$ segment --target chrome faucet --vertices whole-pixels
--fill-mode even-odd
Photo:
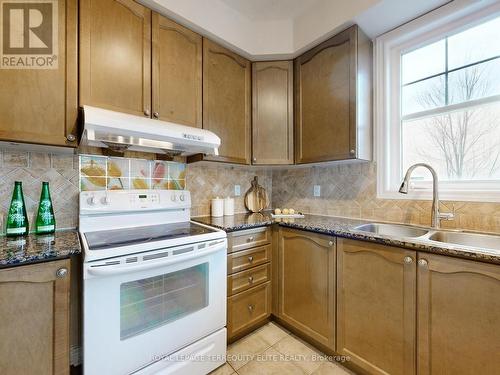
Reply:
[[[438,176],[434,168],[427,164],[423,163],[418,163],[413,165],[409,168],[399,189],[399,192],[403,194],[407,194],[409,190],[409,184],[411,175],[414,170],[418,167],[422,167],[426,168],[431,172],[433,179],[433,198],[431,218],[431,224],[433,228],[440,228],[440,220],[454,220],[454,213],[440,213],[439,208]]]

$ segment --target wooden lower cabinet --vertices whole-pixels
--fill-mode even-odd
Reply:
[[[271,313],[271,283],[269,282],[252,288],[244,292],[235,295],[228,298],[228,323],[227,327],[228,333],[228,338],[234,337],[241,333],[246,332],[254,326],[268,318]]]
[[[415,374],[416,264],[416,252],[408,250],[366,242],[339,238],[337,244],[337,353],[351,357],[351,362],[370,374],[401,374],[408,375]]]
[[[420,253],[418,264],[418,334],[417,367],[419,375],[438,374],[464,375],[469,374],[500,374],[500,266],[496,265],[430,254]]]
[[[0,374],[5,375],[35,374],[40,375],[58,375],[69,374],[69,320],[70,260],[61,260],[0,270]]]
[[[305,336],[334,351],[335,343],[335,241],[334,237],[298,230],[280,227],[278,239],[278,292],[277,317]]]

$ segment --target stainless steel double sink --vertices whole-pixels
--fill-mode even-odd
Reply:
[[[417,227],[406,225],[377,223],[368,223],[353,228],[359,231],[398,238],[405,239],[413,239],[426,242],[436,242],[444,244],[476,248],[500,253],[500,236],[449,230],[443,230],[428,228]]]

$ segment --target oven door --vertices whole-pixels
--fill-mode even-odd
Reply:
[[[226,257],[227,241],[224,239],[203,244],[194,245],[194,250],[186,251],[186,246],[155,250],[150,252],[103,260],[84,264],[84,375],[108,374],[127,374],[135,372],[226,326]]]

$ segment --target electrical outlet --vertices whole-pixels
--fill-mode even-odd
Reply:
[[[241,189],[240,185],[234,185],[234,195],[236,196],[240,196],[241,194]]]
[[[314,197],[320,197],[321,195],[321,186],[319,185],[314,185],[313,191]]]

